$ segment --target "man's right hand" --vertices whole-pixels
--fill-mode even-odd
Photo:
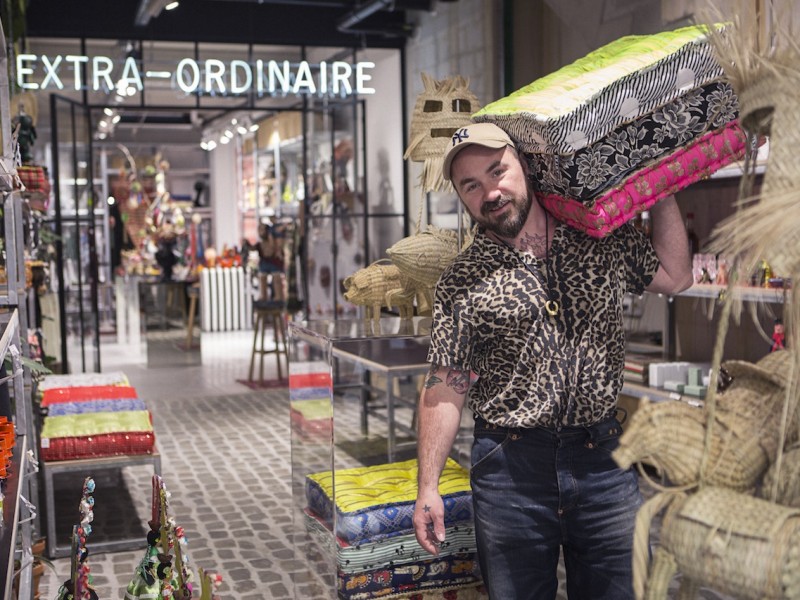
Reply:
[[[445,539],[444,512],[444,507],[442,499],[437,490],[429,492],[420,492],[417,498],[413,518],[416,539],[422,548],[433,555],[438,555],[440,546]]]

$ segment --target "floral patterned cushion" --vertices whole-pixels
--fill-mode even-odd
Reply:
[[[632,174],[613,188],[593,200],[591,207],[576,199],[555,194],[536,193],[538,200],[547,210],[569,225],[598,238],[603,237],[665,197],[684,188],[742,157],[746,148],[746,136],[735,120],[722,128],[708,133],[686,147],[680,148]]]
[[[718,81],[691,91],[658,109],[616,129],[598,141],[571,154],[556,154],[534,153],[525,155],[534,175],[533,182],[535,191],[544,194],[556,194],[578,200],[590,207],[611,188],[616,186],[632,173],[693,142],[709,131],[718,130],[738,117],[738,100],[730,84],[724,81]]]

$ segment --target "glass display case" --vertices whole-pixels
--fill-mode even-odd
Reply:
[[[416,401],[428,368],[427,357],[431,319],[426,317],[402,318],[391,317],[378,320],[321,320],[289,323],[290,355],[291,458],[294,546],[299,573],[294,578],[294,598],[353,598],[355,581],[367,580],[352,569],[355,550],[387,551],[385,529],[389,522],[402,527],[405,538],[413,540],[411,517],[416,491]],[[346,492],[349,503],[360,484],[369,488],[374,472],[390,469],[399,489],[372,489],[365,497],[376,491],[379,500],[354,508],[353,513],[340,510]],[[467,469],[471,439],[471,417],[467,416],[448,463],[468,480]],[[413,558],[420,560],[433,559],[417,547]],[[458,501],[471,503],[471,496],[462,494]]]

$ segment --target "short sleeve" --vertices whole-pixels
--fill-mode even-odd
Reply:
[[[468,286],[459,283],[459,278],[451,269],[442,275],[435,289],[432,319],[431,342],[428,357],[428,363],[464,370],[469,369],[474,335],[474,328],[469,317],[466,297]]]
[[[644,233],[634,227],[631,223],[627,223],[613,233],[618,237],[625,267],[626,291],[635,294],[642,294],[647,286],[651,283],[659,267],[660,263],[652,243]]]

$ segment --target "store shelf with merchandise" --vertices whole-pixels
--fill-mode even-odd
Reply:
[[[653,400],[681,400],[693,404],[702,404],[702,399],[648,386],[648,375],[643,372],[648,363],[678,361],[709,365],[724,303],[730,295],[741,309],[741,319],[729,327],[724,344],[723,360],[737,359],[756,362],[769,352],[773,330],[782,321],[784,308],[791,300],[793,291],[787,282],[782,281],[779,274],[765,275],[759,283],[787,287],[767,287],[756,285],[737,285],[730,289],[725,285],[716,282],[712,282],[695,284],[679,294],[670,297],[646,293],[641,297],[630,297],[625,315],[629,342],[626,349],[635,372],[627,374],[622,393],[631,400],[646,396]],[[738,199],[741,169],[699,183],[675,195],[682,215],[693,213],[695,230],[699,242],[700,254],[706,248],[716,226],[735,212]],[[761,182],[761,177],[757,176],[755,182],[756,190]]]

